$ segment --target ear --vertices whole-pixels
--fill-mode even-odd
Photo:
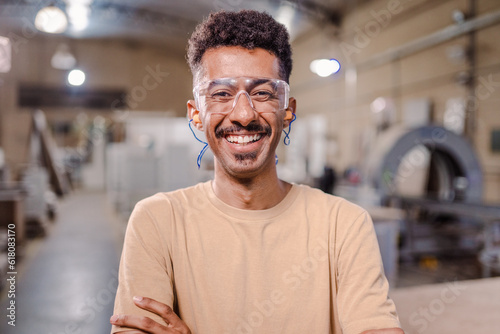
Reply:
[[[292,97],[289,100],[288,108],[286,110],[286,114],[284,118],[284,122],[283,125],[284,127],[288,127],[289,123],[293,120],[295,112],[296,112],[296,99]]]
[[[199,110],[196,109],[195,102],[194,100],[188,100],[187,103],[187,111],[189,120],[192,120],[192,123],[198,130],[203,131],[203,127],[202,123],[200,119],[200,114]]]

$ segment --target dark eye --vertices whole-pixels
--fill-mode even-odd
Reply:
[[[226,91],[217,91],[211,94],[211,96],[212,98],[217,99],[228,99],[232,98],[232,94]]]
[[[267,100],[272,99],[274,95],[273,92],[266,90],[257,90],[259,91],[255,91],[252,93],[252,97],[258,100],[263,101]]]

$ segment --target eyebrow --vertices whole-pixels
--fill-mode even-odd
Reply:
[[[270,81],[272,80],[265,78],[260,78],[253,81],[252,82],[252,83],[254,86],[269,82]]]
[[[213,87],[221,84],[225,81],[227,81],[227,79],[223,79],[225,78],[221,79],[215,79],[209,82],[209,84],[206,89],[211,89]]]
[[[245,88],[247,89],[251,89],[262,84],[268,83],[272,83],[273,88],[276,88],[276,83],[272,80],[268,78],[255,78],[254,80],[250,81],[249,85]],[[235,81],[231,78],[221,78],[219,79],[215,79],[211,81],[206,89],[210,90],[212,88],[215,86],[223,84],[227,86],[227,82],[233,83]]]

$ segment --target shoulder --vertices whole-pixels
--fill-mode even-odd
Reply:
[[[209,186],[209,182],[205,182],[189,187],[167,192],[160,192],[140,200],[135,206],[132,215],[146,215],[155,220],[159,218],[165,218],[173,215],[185,210],[189,210],[196,203],[206,198],[206,190]]]
[[[166,205],[171,204],[182,202],[197,201],[198,199],[206,197],[206,190],[208,182],[203,183],[199,183],[193,186],[185,188],[175,190],[167,192],[160,192],[153,195],[145,198],[139,201],[135,206],[151,209],[158,207],[162,207]]]
[[[345,219],[356,219],[359,217],[367,214],[366,210],[358,205],[347,200],[341,197],[325,193],[322,190],[305,185],[299,184],[294,184],[299,193],[298,200],[306,203],[307,207],[327,215]]]

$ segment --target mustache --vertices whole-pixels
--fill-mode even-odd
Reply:
[[[246,125],[248,126],[243,126],[235,124],[229,127],[220,127],[216,129],[215,134],[216,138],[221,138],[229,134],[235,133],[243,131],[265,133],[265,135],[269,136],[272,134],[272,130],[270,126],[266,125],[266,126],[259,124],[250,123],[252,124]]]

